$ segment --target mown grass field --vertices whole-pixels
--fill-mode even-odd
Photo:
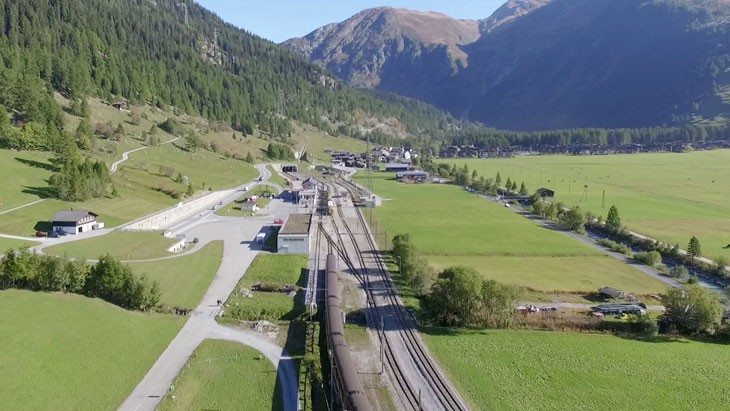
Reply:
[[[54,155],[50,153],[8,150],[0,148],[0,169],[3,175],[7,177],[0,187],[0,211],[7,210],[43,198],[43,189],[48,186],[46,180],[51,176],[53,167],[49,160]],[[0,220],[6,216],[4,214]]]
[[[730,386],[726,383],[730,377],[730,351],[726,345],[711,344],[679,340],[660,340],[648,342],[607,335],[505,330],[491,330],[482,332],[472,331],[449,333],[425,333],[424,338],[434,355],[475,410],[539,409],[562,410],[623,410],[630,409],[673,410],[724,410],[730,401]]]
[[[492,279],[505,283],[550,292],[588,293],[608,284],[616,288],[629,290],[640,295],[660,294],[666,291],[666,285],[628,265],[619,263],[612,257],[607,256],[555,257],[502,257],[460,256],[457,264],[473,268],[482,274],[485,278]],[[429,256],[429,262],[437,269],[441,270],[453,265],[455,258],[440,256]]]
[[[115,410],[136,386],[182,326],[185,319],[179,317],[129,312],[100,300],[69,294],[7,290],[0,292],[0,327],[2,333],[0,340],[0,369],[5,377],[0,385],[1,408],[11,410]]]
[[[173,181],[179,173],[187,177],[197,190],[210,188],[217,190],[232,188],[249,181],[258,175],[257,171],[251,165],[240,160],[230,159],[204,149],[198,149],[194,152],[187,151],[184,147],[184,142],[182,139],[173,143],[160,146],[134,153],[128,163],[124,163],[124,168],[131,168],[144,169],[150,176],[159,177],[169,180],[168,184],[184,191],[183,186],[178,184]],[[170,167],[174,170],[170,179],[160,173],[160,167]]]
[[[4,253],[7,250],[11,248],[13,249],[17,249],[25,247],[31,247],[40,243],[22,240],[13,239],[5,238],[0,237],[0,253]]]
[[[631,155],[589,156],[532,156],[509,159],[465,160],[439,160],[461,166],[465,164],[480,175],[493,179],[499,171],[504,182],[509,177],[519,185],[523,180],[531,192],[540,187],[552,188],[556,193],[555,200],[571,205],[580,205],[581,209],[605,216],[610,205],[616,205],[624,223],[632,230],[673,244],[677,243],[684,248],[693,234],[700,239],[704,254],[711,258],[721,255],[730,256],[730,249],[722,248],[730,243],[730,220],[726,219],[730,211],[727,195],[730,190],[730,179],[726,171],[730,162],[730,149],[685,153],[658,153]],[[601,206],[605,190],[605,208]],[[584,185],[588,185],[586,202]]]
[[[436,269],[442,269],[454,265],[471,266],[488,278],[546,292],[590,292],[608,284],[640,295],[664,292],[667,288],[664,284],[623,263],[605,256],[601,252],[565,235],[546,228],[496,203],[485,200],[456,186],[431,184],[403,184],[392,180],[392,174],[373,173],[374,191],[388,200],[374,211],[377,224],[378,237],[383,244],[386,230],[389,241],[396,234],[407,233]]]
[[[197,306],[214,278],[220,265],[223,253],[223,244],[220,240],[208,244],[201,249],[190,255],[156,261],[129,263],[130,267],[138,274],[145,274],[148,278],[159,282],[161,291],[161,301],[163,305],[187,307],[192,308]]]
[[[48,254],[61,255],[66,255],[77,258],[96,259],[100,256],[107,253],[121,260],[143,260],[174,255],[166,250],[179,240],[177,239],[164,237],[161,232],[144,232],[114,231],[105,235],[46,248],[44,252]]]
[[[193,355],[174,382],[174,399],[167,395],[160,405],[159,410],[231,410],[244,409],[254,411],[266,411],[283,409],[281,394],[275,389],[277,376],[276,368],[265,358],[258,360],[259,352],[247,346],[233,342],[216,340],[205,340],[195,351]]]

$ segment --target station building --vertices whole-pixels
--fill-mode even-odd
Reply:
[[[291,214],[277,235],[278,253],[287,254],[309,254],[310,244],[310,237],[312,214]]]

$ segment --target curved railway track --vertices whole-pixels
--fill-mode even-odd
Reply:
[[[432,409],[451,411],[463,411],[468,409],[462,399],[451,388],[447,380],[438,369],[416,334],[416,324],[399,300],[392,280],[376,245],[367,228],[366,221],[359,209],[354,209],[366,243],[363,248],[339,206],[337,213],[340,225],[333,219],[337,239],[333,239],[320,225],[320,232],[324,233],[326,239],[337,252],[365,290],[367,303],[371,313],[369,320],[374,325],[384,314],[385,306],[391,306],[393,317],[398,325],[399,333],[413,363],[428,385],[427,389],[431,391],[431,395],[437,403],[427,407],[422,406],[419,389],[409,379],[403,365],[399,363],[393,344],[385,335],[385,331],[381,329],[379,333],[386,361],[397,387],[403,394],[404,403],[413,410]],[[377,282],[383,285],[375,290],[371,286],[369,273],[365,271],[369,265],[366,261],[366,254],[375,261]],[[348,238],[355,252],[359,268],[350,257],[343,236]],[[344,187],[352,197],[355,193],[345,184]],[[378,304],[378,299],[384,299],[385,303]],[[345,231],[339,231],[340,226]],[[376,290],[382,294],[375,294]]]

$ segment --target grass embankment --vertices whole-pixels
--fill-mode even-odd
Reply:
[[[721,255],[730,257],[730,249],[723,248],[730,242],[730,221],[726,218],[730,210],[730,205],[726,200],[726,193],[730,191],[730,180],[720,172],[730,160],[730,149],[686,153],[658,153],[631,155],[589,156],[524,156],[511,159],[463,160],[441,160],[461,167],[465,164],[480,175],[493,179],[499,171],[504,182],[508,177],[520,184],[523,180],[531,191],[544,187],[556,190],[555,200],[571,205],[579,205],[582,209],[605,215],[611,205],[616,205],[624,223],[632,230],[684,248],[693,234],[699,238],[705,255],[712,258]],[[588,196],[584,195],[584,185],[588,186]],[[605,190],[605,209],[603,196]]]
[[[173,393],[175,400],[167,395],[160,405],[160,410],[191,410],[195,409],[222,410],[246,409],[252,411],[283,410],[282,397],[276,390],[277,369],[265,358],[259,359],[259,351],[235,342],[212,340],[205,340],[195,351],[188,362],[174,382],[175,389]]]
[[[197,306],[211,283],[217,272],[221,262],[223,253],[223,243],[219,240],[206,245],[200,250],[190,255],[156,261],[129,263],[130,267],[137,273],[146,274],[148,278],[159,282],[161,291],[161,301],[163,305],[187,307],[191,308]]]
[[[103,301],[70,294],[29,292],[25,291],[7,290],[0,292],[0,327],[2,334],[0,341],[0,366],[7,377],[0,386],[3,409],[43,410],[54,409],[80,409],[93,410],[116,409],[136,386],[182,326],[185,318],[126,311]]]
[[[408,233],[416,246],[437,269],[455,265],[466,265],[475,268],[485,277],[546,292],[590,293],[608,284],[640,295],[662,293],[667,286],[626,264],[605,256],[601,252],[570,237],[543,227],[496,203],[485,200],[456,186],[429,184],[408,185],[391,180],[392,174],[374,173],[373,178],[374,189],[381,196],[390,199],[374,211],[379,223],[377,236],[383,244],[385,226],[389,239],[399,233]]]
[[[726,346],[679,340],[657,340],[649,342],[606,335],[504,330],[449,332],[423,335],[432,352],[445,367],[452,380],[476,410],[509,409],[609,410],[626,409],[685,409],[718,410],[726,408],[730,397],[727,382],[730,377],[730,351]]]
[[[263,319],[271,321],[282,320],[290,320],[302,313],[304,309],[300,300],[302,292],[300,288],[306,280],[304,275],[307,265],[307,255],[293,255],[259,254],[240,281],[226,303],[226,310],[221,320],[227,322],[235,322],[241,320],[258,320]],[[255,284],[261,284],[263,289],[280,290],[289,285],[297,294],[295,298],[289,297],[285,292],[249,291]]]
[[[166,250],[180,240],[165,237],[159,232],[142,232],[114,231],[105,235],[46,248],[44,252],[48,254],[65,255],[76,258],[95,259],[104,254],[108,253],[121,260],[143,260],[169,256],[173,255]]]

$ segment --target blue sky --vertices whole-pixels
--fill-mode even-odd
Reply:
[[[364,9],[381,6],[387,6],[425,11],[438,11],[456,18],[469,19],[479,19],[487,17],[506,0],[398,0],[394,1],[360,0],[273,0],[266,1],[256,0],[196,0],[199,4],[214,12],[228,22],[264,38],[277,42],[283,41],[289,38],[303,36],[317,28],[329,23],[342,21]]]

